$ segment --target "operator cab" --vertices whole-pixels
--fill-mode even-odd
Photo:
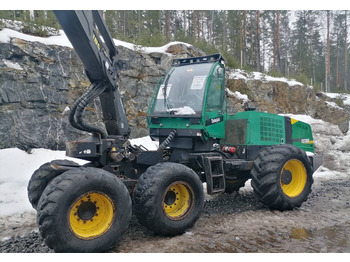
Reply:
[[[224,132],[225,106],[225,73],[224,60],[220,54],[192,58],[174,59],[172,67],[163,79],[159,83],[156,88],[151,100],[148,112],[148,122],[151,138],[158,140],[161,144],[172,132],[176,132],[176,136],[170,145],[176,148],[193,148],[196,152],[196,147],[206,141],[210,140],[214,143],[216,143],[225,136]]]
[[[177,116],[190,115],[200,117],[203,111],[208,110],[222,109],[224,94],[224,67],[223,69],[224,59],[218,54],[209,56],[183,59],[174,59],[172,68],[165,77],[163,82],[159,87],[157,91],[152,112],[152,116],[179,115]],[[206,97],[208,103],[204,103]]]

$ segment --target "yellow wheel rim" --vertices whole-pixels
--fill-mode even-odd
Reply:
[[[285,195],[292,198],[299,196],[303,191],[307,182],[307,172],[305,167],[303,163],[300,161],[296,159],[292,159],[287,162],[282,169],[280,176],[280,181],[282,189]]]
[[[192,209],[193,199],[193,194],[192,190],[188,184],[183,182],[175,182],[168,187],[163,195],[163,209],[166,216],[173,220],[178,220],[182,219],[190,213],[188,212]]]
[[[78,198],[74,203],[71,208],[69,212],[69,223],[71,231],[79,238],[84,239],[92,239],[100,236],[107,232],[112,224],[114,216],[114,205],[112,201],[109,197],[104,194],[97,192],[89,192]]]

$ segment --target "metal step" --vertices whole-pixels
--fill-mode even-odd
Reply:
[[[205,176],[206,174],[207,189],[207,193],[210,195],[223,192],[225,191],[225,179],[223,163],[223,158],[220,156],[205,156],[203,157]]]

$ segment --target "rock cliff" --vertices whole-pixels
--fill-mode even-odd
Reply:
[[[338,126],[340,130],[344,133],[348,132],[350,119],[349,110],[336,104],[337,100],[331,98],[309,86],[305,86],[300,83],[283,79],[264,79],[264,76],[260,77],[249,76],[245,73],[240,72],[238,75],[234,70],[228,70],[227,88],[229,89],[229,99],[231,107],[238,111],[243,111],[242,100],[231,94],[237,91],[248,96],[246,100],[258,110],[276,114],[306,114],[316,119],[320,119]]]
[[[30,42],[17,38],[13,38],[8,42],[0,42],[0,148],[18,147],[27,150],[38,147],[63,150],[65,142],[78,138],[86,134],[71,127],[68,121],[69,109],[74,102],[90,85],[80,61],[73,49],[56,45],[48,45],[37,42]],[[144,52],[141,48],[132,50],[122,46],[118,46],[120,58],[129,60],[130,70],[120,72],[120,89],[132,131],[131,138],[148,135],[146,120],[146,116],[149,100],[158,81],[170,67],[172,58],[204,55],[203,51],[191,46],[180,43],[173,43],[164,47],[164,52]],[[290,87],[285,83],[235,79],[228,77],[227,84],[228,89],[232,91],[239,91],[247,95],[249,100],[255,104],[260,111],[266,111],[274,113],[289,113],[306,114],[338,125],[343,132],[348,131],[349,115],[344,109],[330,105],[331,101],[319,94],[312,88],[301,86]],[[87,121],[102,123],[99,101],[97,100],[86,109]],[[241,99],[233,96],[229,96],[229,102],[234,111],[243,111]]]

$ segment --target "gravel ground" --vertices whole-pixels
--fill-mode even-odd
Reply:
[[[237,193],[212,196],[207,197],[202,215],[193,228],[182,235],[171,237],[157,236],[140,225],[137,219],[133,217],[129,229],[120,241],[111,252],[135,253],[153,252],[181,252],[185,253],[192,252],[200,253],[209,252],[341,252],[350,252],[350,182],[347,177],[342,175],[331,178],[317,177],[313,186],[313,190],[308,199],[301,207],[292,211],[279,212],[270,210],[258,202],[248,182],[245,187]],[[37,230],[34,212],[28,212],[20,215],[4,218],[0,223],[0,252],[32,253],[30,252],[42,253],[53,252],[44,243]]]

